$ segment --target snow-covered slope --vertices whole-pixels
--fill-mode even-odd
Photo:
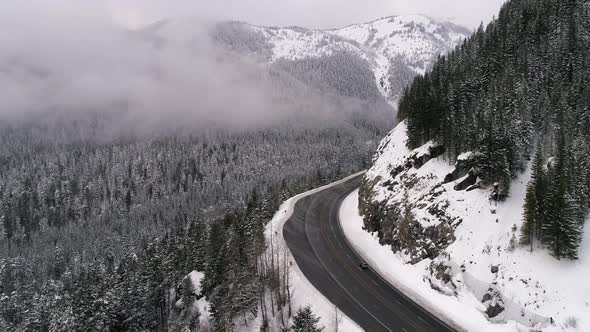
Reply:
[[[441,150],[431,142],[413,151],[407,149],[405,142],[407,138],[405,122],[401,122],[383,141],[373,166],[367,173],[365,182],[359,193],[360,210],[366,223],[376,219],[383,224],[383,237],[397,254],[392,258],[400,262],[391,266],[407,265],[408,271],[422,271],[425,283],[438,292],[462,303],[455,308],[470,304],[491,322],[499,324],[510,322],[508,331],[517,331],[518,326],[538,327],[546,331],[576,330],[590,331],[590,286],[587,281],[590,271],[590,223],[587,223],[579,261],[557,260],[541,248],[525,248],[518,245],[526,187],[530,179],[530,169],[521,174],[512,184],[510,197],[504,202],[490,201],[490,188],[477,188],[477,179],[466,182],[469,178],[468,170],[474,155],[469,153],[463,154],[455,166],[442,158]],[[377,262],[387,267],[390,262]],[[475,296],[476,301],[464,301]]]
[[[469,35],[469,30],[451,23],[438,21],[421,15],[387,17],[367,23],[351,25],[341,29],[327,30],[310,30],[302,28],[284,28],[249,26],[253,30],[262,34],[270,46],[270,61],[275,61],[279,59],[298,60],[313,57],[328,56],[336,52],[350,52],[357,55],[369,63],[374,74],[378,87],[388,100],[395,100],[403,87],[398,81],[406,83],[416,74],[423,74],[430,67],[437,56],[450,50]]]
[[[379,60],[378,64],[387,68],[392,60],[400,58],[417,72],[423,74],[432,62],[434,57],[454,47],[469,35],[469,30],[447,22],[440,22],[421,15],[409,15],[384,18],[369,23],[349,26],[339,30],[333,30],[332,33],[347,39],[353,40],[373,50]]]

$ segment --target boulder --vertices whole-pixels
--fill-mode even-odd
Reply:
[[[494,304],[496,305],[491,305],[486,309],[486,313],[489,318],[493,318],[499,315],[503,312],[505,308],[499,303]]]
[[[461,181],[461,182],[454,186],[454,190],[459,191],[465,190],[470,187],[476,184],[478,178],[476,173],[475,173],[472,168],[468,173],[466,178]]]
[[[486,308],[486,314],[490,319],[499,316],[505,309],[505,305],[500,292],[495,286],[491,286],[483,296],[481,301]]]
[[[468,192],[481,188],[481,184],[482,183],[478,182],[473,185],[469,186],[466,190]]]
[[[417,169],[421,167],[426,163],[432,159],[437,157],[441,155],[446,151],[444,146],[440,145],[433,145],[428,148],[428,153],[417,154],[413,154],[408,161],[410,163],[406,166],[411,166]]]
[[[390,171],[390,178],[393,179],[398,175],[405,169],[403,165],[400,165]]]
[[[478,153],[474,153],[463,159],[458,159],[455,165],[454,171],[445,176],[444,183],[447,183],[455,181],[463,177],[469,173],[467,172],[477,169],[477,166],[482,155]]]

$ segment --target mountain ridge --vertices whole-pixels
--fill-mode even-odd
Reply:
[[[406,16],[393,16],[382,18],[365,23],[351,25],[336,29],[313,29],[302,32],[287,28],[274,28],[251,26],[261,32],[273,44],[271,61],[282,59],[296,60],[308,57],[317,57],[329,55],[336,51],[342,51],[351,52],[368,61],[375,76],[377,86],[383,95],[394,107],[401,91],[411,80],[416,74],[423,74],[431,67],[438,55],[444,54],[462,41],[468,34],[468,30],[451,23],[437,21],[423,15],[410,15]]]
[[[215,23],[209,30],[211,39],[218,45],[249,56],[255,56],[260,63],[273,64],[280,60],[294,61],[327,57],[339,52],[344,52],[367,61],[370,69],[375,77],[374,81],[380,92],[393,108],[397,108],[397,101],[403,89],[416,75],[425,73],[433,64],[439,56],[449,51],[465,39],[470,33],[468,29],[447,21],[439,21],[423,15],[385,16],[369,22],[349,25],[341,28],[327,29],[311,29],[297,26],[283,27],[257,25],[239,21],[224,21]],[[165,38],[177,38],[182,32],[191,31],[194,23],[190,20],[168,20],[153,24],[146,30]]]

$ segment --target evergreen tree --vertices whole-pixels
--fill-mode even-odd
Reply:
[[[293,319],[293,322],[291,328],[292,332],[319,332],[323,331],[323,327],[319,327],[318,324],[320,318],[315,316],[315,315],[312,311],[310,306],[308,306],[299,309]]]
[[[549,166],[549,175],[553,180],[549,187],[547,198],[547,210],[546,214],[547,220],[542,227],[544,243],[548,248],[553,256],[559,259],[564,258],[577,259],[577,254],[581,239],[582,230],[581,226],[584,219],[580,220],[578,216],[583,215],[584,217],[587,213],[580,213],[581,206],[579,206],[569,191],[571,187],[571,164],[571,160],[566,152],[565,134],[562,128],[559,132],[559,137],[556,156],[554,160]]]
[[[528,185],[526,193],[525,200],[523,215],[524,222],[521,229],[520,244],[523,245],[530,245],[530,251],[533,252],[533,245],[535,238],[535,230],[538,224],[537,215],[538,207],[537,194],[535,190],[535,183],[533,179]]]
[[[535,240],[542,239],[541,229],[545,223],[547,210],[544,208],[548,197],[545,184],[546,180],[543,165],[543,150],[541,145],[538,145],[535,156],[533,161],[531,179],[527,187],[523,215],[524,222],[521,230],[520,245],[529,245],[532,252]]]
[[[205,277],[203,281],[203,290],[205,294],[211,294],[214,288],[221,284],[225,281],[225,275],[227,264],[227,254],[225,250],[226,249],[224,237],[224,223],[230,223],[233,217],[228,215],[223,222],[216,222],[211,225],[209,234],[205,264]]]
[[[577,216],[579,207],[569,194],[557,190],[550,206],[550,218],[543,228],[543,234],[544,242],[550,251],[551,255],[558,259],[564,258],[573,259],[578,259],[578,249],[580,245],[582,237],[582,226]]]

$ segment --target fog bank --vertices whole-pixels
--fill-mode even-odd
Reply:
[[[124,130],[140,128],[149,129],[180,126],[198,129],[216,127],[245,129],[264,127],[288,120],[311,116],[310,123],[317,123],[318,119],[329,121],[340,111],[341,101],[335,102],[335,96],[321,95],[284,74],[273,70],[252,60],[229,52],[214,44],[209,37],[210,22],[194,20],[179,30],[175,24],[160,24],[141,31],[126,31],[116,25],[100,5],[93,5],[89,2],[31,0],[24,4],[3,4],[0,18],[0,121],[15,122],[50,118],[53,113],[71,114],[78,118],[80,114],[108,112],[115,118],[113,125],[119,125]]]

